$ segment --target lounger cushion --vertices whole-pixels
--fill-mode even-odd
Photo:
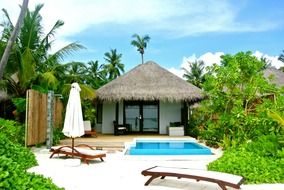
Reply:
[[[108,153],[107,152],[102,150],[93,150],[84,148],[76,147],[75,148],[76,150],[82,154],[88,155],[90,156],[94,156],[104,154]],[[72,149],[71,149],[68,147],[64,147],[60,149],[63,151],[72,153]],[[62,146],[55,146],[51,147],[51,150],[55,150],[61,147]]]

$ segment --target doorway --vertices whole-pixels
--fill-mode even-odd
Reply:
[[[153,102],[135,101],[125,101],[124,104],[124,122],[125,124],[129,124],[130,128],[130,132],[135,133],[159,133],[159,105],[158,101]]]

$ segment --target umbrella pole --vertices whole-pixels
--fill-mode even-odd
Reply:
[[[72,157],[74,157],[74,138],[72,138]]]

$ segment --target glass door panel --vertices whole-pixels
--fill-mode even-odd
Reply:
[[[158,132],[158,105],[143,105],[143,129],[142,127],[143,132]]]
[[[125,108],[125,123],[130,125],[130,131],[133,132],[139,132],[140,130],[140,119],[138,118],[142,117],[140,115],[140,106],[138,105],[126,105]]]

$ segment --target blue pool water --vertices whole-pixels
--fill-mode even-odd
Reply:
[[[160,141],[146,141],[142,140],[144,141],[136,141],[136,144],[132,146],[128,149],[128,154],[131,155],[212,155],[212,153],[210,149],[194,142],[188,141],[178,141],[174,140]]]

